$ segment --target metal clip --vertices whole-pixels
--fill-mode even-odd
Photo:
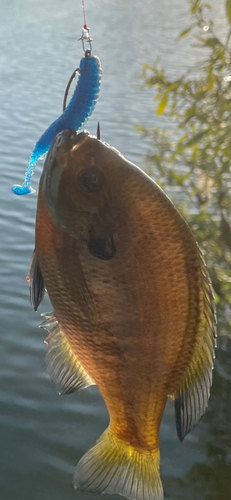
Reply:
[[[86,26],[88,25],[84,25],[82,28],[82,34],[80,38],[78,39],[82,41],[83,50],[86,56],[90,57],[92,50],[92,43],[91,43],[93,39],[90,36],[90,32],[89,34],[90,29]],[[85,42],[90,44],[88,49],[85,48]]]

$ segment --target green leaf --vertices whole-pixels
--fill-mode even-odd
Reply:
[[[192,6],[190,10],[192,14],[195,14],[198,7],[199,7],[200,1],[201,0],[195,0],[195,1]]]
[[[177,80],[179,81],[176,81],[168,85],[168,92],[172,92],[173,90],[178,89],[181,84],[182,84],[181,80]]]
[[[163,114],[164,111],[168,103],[169,95],[169,94],[167,91],[163,96],[161,100],[157,109],[157,110],[156,114],[159,115]]]
[[[184,174],[183,175],[177,172],[176,172],[172,169],[169,171],[172,177],[177,183],[180,186],[182,186],[185,180],[186,180],[190,177],[191,173],[192,172],[186,172],[188,173]]]
[[[214,36],[208,38],[206,37],[202,37],[198,35],[194,35],[194,38],[201,42],[204,45],[213,48],[218,47],[216,46],[222,47],[222,44],[218,38]]]
[[[226,46],[228,46],[230,40],[231,34],[231,29],[230,29],[227,36],[226,42]]]
[[[135,129],[137,132],[147,136],[148,134],[148,130],[145,126],[141,125],[139,125],[135,124]]]
[[[179,40],[188,34],[195,26],[195,24],[194,24],[188,28],[184,30],[178,35],[177,40]]]
[[[226,11],[228,23],[231,24],[231,0],[226,0]]]

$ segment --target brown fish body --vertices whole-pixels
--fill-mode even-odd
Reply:
[[[154,464],[152,474],[147,471],[142,480],[138,474],[137,484],[118,486],[119,480],[115,483],[116,471],[114,465],[108,476],[112,478],[102,489],[95,478],[97,468],[91,470],[94,486],[87,470],[85,479],[76,479],[77,485],[88,490],[114,492],[136,499],[162,499],[161,485],[158,476],[159,444],[159,429],[167,397],[171,395],[175,400],[178,433],[181,440],[207,406],[211,376],[214,341],[214,318],[213,301],[208,277],[198,248],[188,227],[165,194],[150,178],[110,147],[84,133],[76,137],[73,145],[59,148],[53,146],[48,165],[41,178],[37,213],[35,252],[43,280],[54,309],[54,315],[72,353],[88,376],[98,387],[106,403],[110,417],[110,450],[114,441],[124,470],[130,469],[130,455],[138,464],[141,456],[146,456]],[[84,456],[78,472],[83,475],[87,463]],[[145,492],[146,482],[152,481],[153,476],[153,489]],[[120,453],[120,442],[127,450]],[[143,480],[142,493],[139,486]]]

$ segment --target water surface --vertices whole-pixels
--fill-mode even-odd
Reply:
[[[63,93],[70,75],[82,56],[81,45],[77,42],[82,24],[81,0],[71,0],[0,0],[0,115],[1,131],[0,144],[1,172],[0,195],[0,306],[1,310],[0,417],[0,500],[80,500],[83,495],[72,488],[72,475],[77,462],[107,426],[108,420],[106,408],[96,388],[90,388],[77,395],[59,397],[44,368],[44,332],[38,329],[41,314],[33,312],[29,302],[28,286],[25,278],[34,243],[34,225],[37,196],[17,197],[9,191],[12,184],[22,182],[25,168],[34,144],[48,125],[61,113]],[[179,43],[174,42],[178,33],[188,25],[187,3],[180,0],[100,0],[86,0],[87,18],[94,40],[94,53],[100,57],[104,73],[100,98],[95,111],[87,126],[91,133],[95,133],[98,119],[101,124],[101,138],[145,169],[144,155],[149,151],[149,145],[134,133],[134,124],[142,123],[150,127],[166,123],[155,117],[151,91],[140,92],[139,74],[143,63],[151,63],[159,55],[171,75],[178,76],[190,62],[190,66],[198,62],[198,49],[190,47],[190,40],[186,39]],[[225,336],[219,342],[214,382],[209,410],[201,422],[182,444],[177,440],[172,405],[168,403],[161,428],[162,476],[167,500],[230,500],[231,494],[230,440],[229,436],[231,380],[230,367],[231,342]],[[37,187],[43,164],[39,161],[33,179],[33,187]],[[222,1],[217,7],[217,21],[222,31]],[[47,296],[40,307],[40,312],[47,312],[51,308]],[[94,500],[94,495],[84,495],[84,498]]]

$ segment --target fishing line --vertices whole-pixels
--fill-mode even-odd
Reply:
[[[65,91],[63,103],[63,112],[61,116],[52,123],[42,135],[36,144],[32,152],[25,174],[24,182],[22,186],[18,185],[12,185],[12,191],[19,196],[36,192],[31,186],[31,178],[34,173],[35,165],[38,159],[48,151],[56,135],[63,130],[72,128],[78,131],[83,125],[92,113],[96,104],[98,97],[100,88],[102,71],[100,61],[97,56],[92,56],[92,39],[90,36],[90,30],[86,23],[86,16],[84,0],[82,2],[84,24],[82,27],[82,34],[79,40],[81,40],[84,54],[80,62],[79,68],[74,71],[70,78]],[[66,103],[68,94],[72,81],[78,72],[79,77],[74,92],[66,108]]]
[[[83,11],[84,23],[84,28],[87,29],[86,16],[85,9],[84,0],[82,0],[82,7]]]

